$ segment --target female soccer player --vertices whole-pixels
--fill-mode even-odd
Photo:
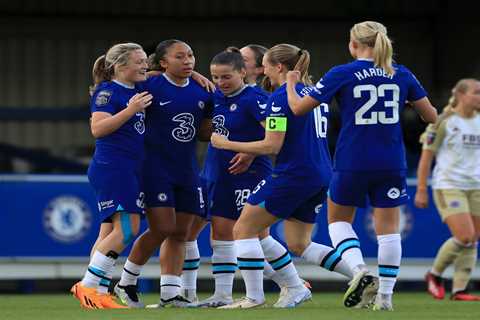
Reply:
[[[245,81],[248,85],[252,86],[256,86],[261,84],[264,74],[264,69],[262,63],[263,57],[268,48],[257,44],[248,44],[240,49],[240,52],[243,58],[245,64],[245,68],[246,74]]]
[[[251,142],[242,142],[232,141],[223,135],[213,134],[211,140],[215,148],[260,155],[277,154],[276,165],[271,175],[259,183],[250,196],[233,231],[237,253],[238,265],[244,279],[247,291],[246,298],[221,308],[252,308],[264,304],[263,281],[264,256],[258,236],[260,232],[280,219],[288,219],[291,224],[290,237],[287,235],[287,243],[293,252],[318,265],[337,270],[347,268],[338,255],[332,254],[332,248],[311,242],[311,233],[315,220],[315,208],[321,206],[326,197],[326,192],[331,174],[330,157],[326,141],[326,107],[322,106],[312,112],[300,117],[294,116],[290,110],[287,100],[286,87],[286,75],[289,70],[300,70],[303,83],[297,85],[296,90],[303,95],[313,90],[305,85],[311,84],[308,74],[310,59],[309,52],[288,44],[279,44],[268,50],[263,59],[265,74],[274,87],[278,87],[268,100],[265,139]],[[311,293],[298,279],[296,285],[289,288],[285,300],[291,308],[311,298]],[[289,262],[289,258],[285,257],[285,262]]]
[[[88,171],[89,180],[95,190],[99,209],[103,222],[111,222],[112,226],[111,231],[108,223],[104,225],[108,234],[96,245],[84,278],[71,289],[73,293],[83,307],[90,309],[99,308],[125,308],[115,302],[107,292],[110,283],[115,262],[118,256],[137,234],[139,230],[140,216],[143,212],[143,194],[140,181],[140,172],[144,150],[145,116],[144,109],[152,103],[152,96],[147,92],[140,92],[137,84],[146,79],[147,57],[141,46],[133,43],[121,43],[113,46],[95,62],[93,70],[94,84],[92,90],[91,109],[92,113],[91,122],[92,135],[96,138],[96,149]]]
[[[435,204],[443,220],[449,228],[453,236],[444,242],[438,252],[431,270],[427,273],[426,278],[429,293],[436,299],[443,299],[445,295],[442,274],[449,265],[454,264],[454,271],[451,300],[472,301],[480,301],[480,297],[468,293],[467,288],[472,272],[476,265],[478,240],[480,234],[480,83],[477,79],[461,79],[452,90],[452,95],[435,125],[430,125],[422,137],[423,149],[417,172],[418,180],[418,185],[415,197],[415,205],[420,208],[428,208],[427,178],[429,174],[433,158],[436,157],[436,163],[433,173],[432,185]]]
[[[328,206],[329,232],[332,242],[344,259],[351,267],[355,275],[344,297],[344,306],[351,307],[360,303],[362,291],[374,283],[374,277],[369,275],[364,263],[360,248],[360,244],[351,224],[354,218],[356,207],[365,207],[368,199],[374,208],[375,227],[378,242],[379,288],[374,306],[375,310],[392,310],[391,297],[401,261],[401,241],[398,227],[399,223],[399,206],[407,201],[406,186],[406,162],[400,122],[400,112],[407,99],[426,122],[435,122],[437,113],[430,103],[423,88],[415,77],[406,67],[399,65],[392,65],[392,46],[385,27],[379,23],[371,21],[354,24],[350,32],[349,50],[355,61],[347,64],[334,67],[317,83],[313,91],[302,98],[295,91],[295,84],[298,79],[298,72],[291,72],[288,77],[288,98],[293,114],[301,115],[312,110],[320,103],[330,103],[333,97],[337,98],[341,113],[342,127],[336,147],[333,178],[330,184]]]
[[[149,129],[145,137],[146,159],[144,164],[145,196],[149,228],[136,240],[124,267],[121,280],[115,289],[124,302],[133,307],[143,307],[137,296],[136,282],[142,267],[161,244],[161,297],[158,306],[187,304],[189,301],[180,296],[181,275],[185,249],[185,241],[195,214],[200,214],[204,211],[198,177],[198,166],[196,158],[196,137],[210,131],[211,95],[191,78],[195,60],[192,49],[184,42],[177,40],[165,40],[156,47],[154,61],[163,68],[163,73],[148,79],[145,86],[153,96],[153,102],[146,118],[146,125]]]
[[[217,307],[232,303],[232,292],[233,278],[237,262],[233,239],[233,227],[254,187],[271,173],[271,161],[265,154],[255,158],[248,167],[248,171],[241,173],[231,169],[232,161],[239,155],[231,151],[217,149],[210,145],[207,154],[203,175],[207,182],[207,206],[212,225],[213,271],[216,284],[215,295],[199,303],[199,307]],[[263,139],[265,134],[264,126],[266,115],[267,95],[263,92],[245,84],[244,79],[246,72],[244,62],[239,50],[230,48],[228,52],[223,52],[215,56],[211,63],[211,70],[212,78],[219,88],[214,99],[215,107],[213,121],[215,132],[233,139],[243,141],[253,141]],[[279,284],[286,287],[295,287],[299,280],[298,275],[285,248],[277,241],[268,235],[268,229],[261,232],[261,245],[267,259],[271,261],[276,271]],[[282,307],[282,300],[278,300],[277,307]]]

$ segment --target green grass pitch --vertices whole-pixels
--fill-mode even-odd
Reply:
[[[353,320],[370,319],[406,319],[410,320],[425,319],[480,319],[480,302],[452,302],[447,299],[443,301],[436,301],[425,293],[397,293],[394,297],[394,312],[376,312],[369,310],[363,310],[347,309],[341,305],[342,293],[320,293],[316,292],[312,301],[294,309],[274,309],[270,307],[248,310],[179,309],[169,308],[160,309],[124,310],[81,310],[78,301],[69,295],[46,295],[42,294],[22,295],[0,295],[0,319],[5,320],[47,320],[132,319],[147,320],[151,319],[160,320],[213,320],[217,319],[232,320],[280,319],[297,320],[307,319],[311,320],[342,319]],[[158,295],[149,294],[142,297],[146,303],[156,303]],[[270,294],[267,296],[269,307],[275,302],[278,294]]]

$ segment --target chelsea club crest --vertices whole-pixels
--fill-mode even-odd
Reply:
[[[43,225],[46,232],[50,237],[60,242],[67,243],[75,242],[80,240],[87,234],[90,229],[92,220],[92,215],[88,206],[84,201],[77,197],[73,196],[61,196],[54,198],[49,202],[44,210],[43,219]]]

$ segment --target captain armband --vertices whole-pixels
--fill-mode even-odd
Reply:
[[[285,132],[287,131],[287,118],[285,117],[267,117],[266,120],[266,131]]]

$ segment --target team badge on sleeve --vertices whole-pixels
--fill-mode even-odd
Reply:
[[[108,104],[112,95],[112,93],[111,91],[103,90],[99,92],[95,100],[95,104],[98,106],[102,106]]]
[[[428,132],[426,138],[426,143],[427,145],[431,145],[433,144],[435,140],[436,134],[435,132]]]

